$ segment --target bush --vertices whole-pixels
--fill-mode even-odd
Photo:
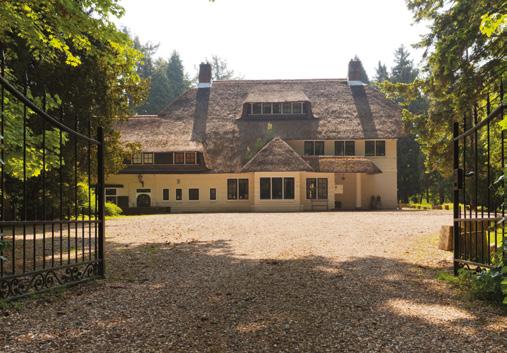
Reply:
[[[501,289],[502,275],[501,270],[497,269],[485,270],[478,273],[465,269],[460,269],[458,273],[458,284],[471,298],[477,299],[498,302],[502,302],[503,294]]]
[[[115,204],[110,202],[106,202],[105,205],[105,210],[106,216],[117,216],[121,215],[123,211],[120,207]]]

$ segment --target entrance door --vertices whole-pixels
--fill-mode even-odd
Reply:
[[[149,195],[145,194],[139,194],[137,198],[137,207],[140,208],[150,207],[151,203],[151,199]]]

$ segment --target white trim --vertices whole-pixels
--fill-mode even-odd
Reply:
[[[361,81],[357,80],[347,80],[349,86],[366,86],[366,84]]]
[[[197,88],[211,88],[212,84],[211,82],[209,83],[198,83]]]
[[[362,189],[361,180],[362,180],[361,175],[362,177],[361,173],[357,173],[356,176],[356,208],[361,208],[362,206],[362,192],[361,187]]]

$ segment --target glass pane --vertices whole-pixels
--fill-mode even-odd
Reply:
[[[295,187],[295,183],[294,178],[284,178],[284,199],[294,199]]]
[[[365,156],[374,156],[375,154],[375,141],[365,141]]]
[[[143,153],[143,163],[146,164],[153,164],[153,153]]]
[[[260,103],[254,103],[252,109],[252,114],[261,114],[262,112],[262,104]]]
[[[327,199],[328,197],[328,186],[327,179],[325,178],[319,178],[318,181],[318,199]]]
[[[116,204],[117,202],[116,203],[117,198],[114,196],[106,196],[106,202],[108,202]]]
[[[308,178],[306,181],[306,195],[307,199],[316,199],[316,179],[314,178]]]
[[[283,103],[283,114],[291,114],[292,112],[292,104],[290,103]]]
[[[183,152],[175,152],[174,155],[174,160],[175,164],[184,164],[185,162],[185,153]]]
[[[227,181],[228,199],[231,200],[236,200],[237,198],[237,179],[228,179]]]
[[[272,199],[281,199],[283,198],[282,183],[282,178],[272,178]]]
[[[270,199],[271,197],[271,195],[270,178],[260,178],[260,199]]]
[[[302,112],[302,103],[293,103],[293,113],[296,114],[301,114]]]
[[[199,200],[199,189],[194,188],[190,188],[192,189],[189,189],[189,200]]]
[[[344,149],[344,142],[342,141],[335,141],[335,155],[338,156],[343,156],[345,152]]]
[[[271,103],[263,103],[263,114],[271,114],[272,112],[272,110]]]
[[[376,155],[379,156],[385,156],[385,141],[376,141]]]
[[[165,152],[163,153],[154,153],[154,163],[157,164],[173,164],[173,153],[169,152]]]
[[[140,153],[135,153],[134,155],[133,153],[132,159],[132,163],[135,164],[141,164],[142,162],[142,154]]]
[[[303,114],[308,114],[309,110],[308,112],[309,108],[308,110],[309,106],[309,103],[303,103]]]
[[[210,200],[216,200],[216,190],[215,188],[211,188],[210,191]]]
[[[185,164],[196,164],[196,156],[195,152],[186,152],[185,155]]]
[[[176,200],[182,200],[182,189],[176,189]]]
[[[248,179],[239,179],[238,181],[239,185],[238,190],[239,188],[239,199],[242,200],[247,200],[249,196],[248,193]]]
[[[304,154],[307,155],[314,155],[314,145],[313,141],[305,141],[304,144]]]
[[[169,200],[169,189],[163,189],[163,200],[165,201]]]
[[[282,106],[281,108],[281,103],[273,103],[273,114],[281,114]]]
[[[316,141],[315,144],[315,155],[324,155],[324,142],[322,141]]]
[[[350,156],[354,156],[355,154],[355,141],[346,141],[345,144],[345,155]]]
[[[117,189],[113,188],[106,188],[105,191],[105,195],[111,196],[116,195],[117,195]]]

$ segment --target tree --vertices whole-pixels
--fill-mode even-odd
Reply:
[[[216,55],[213,55],[210,62],[212,70],[212,80],[230,80],[238,78],[233,70],[229,68],[226,60]]]
[[[190,83],[185,74],[183,65],[179,54],[174,50],[167,64],[166,75],[170,89],[170,93],[167,99],[167,103],[170,103],[190,87]]]
[[[408,7],[413,11],[416,22],[424,21],[429,24],[429,31],[417,45],[426,49],[424,65],[425,78],[416,85],[429,97],[429,108],[425,132],[428,143],[425,154],[432,158],[426,158],[427,168],[448,176],[452,175],[452,166],[449,162],[452,158],[452,130],[453,122],[462,120],[464,114],[470,115],[474,103],[479,102],[487,93],[496,91],[498,82],[505,69],[505,38],[498,30],[502,22],[495,16],[487,14],[499,14],[505,11],[502,1],[498,2],[485,0],[440,1],[426,0],[407,0]],[[491,22],[491,17],[496,19]]]
[[[381,63],[381,61],[379,61],[376,70],[376,72],[374,80],[376,82],[382,82],[388,80],[389,80],[389,76],[386,65]]]
[[[391,82],[407,83],[411,83],[417,78],[418,74],[418,70],[414,66],[413,62],[410,58],[410,54],[402,44],[394,53],[394,60],[395,64],[391,70]]]
[[[149,78],[151,83],[149,95],[145,103],[136,110],[140,114],[158,114],[168,103],[169,98],[171,95],[171,90],[169,82],[166,75],[167,69],[167,61],[163,59],[159,59],[155,62],[152,74]]]

